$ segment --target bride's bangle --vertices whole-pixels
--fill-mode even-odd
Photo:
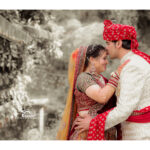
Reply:
[[[116,89],[118,85],[119,80],[120,78],[119,77],[119,73],[116,71],[117,72],[113,72],[112,71],[111,76],[107,84],[112,86]]]

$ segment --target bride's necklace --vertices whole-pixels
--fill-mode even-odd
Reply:
[[[104,87],[105,83],[103,78],[101,74],[99,72],[99,74],[96,72],[88,72],[86,73],[90,73],[95,81],[102,87]]]
[[[99,79],[100,77],[101,79],[101,74],[99,72],[99,74],[96,72],[90,72],[90,74],[94,77]]]

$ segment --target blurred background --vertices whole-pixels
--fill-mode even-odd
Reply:
[[[81,46],[87,46],[91,44],[101,44],[105,46],[102,36],[103,28],[103,21],[106,19],[110,19],[117,23],[132,25],[136,28],[138,34],[139,48],[142,51],[150,55],[150,41],[149,43],[150,35],[150,10],[0,10],[0,91],[0,140],[55,140],[62,114],[65,106],[68,89],[68,80],[67,75],[69,58],[72,51]],[[108,79],[110,73],[118,67],[120,61],[114,60],[115,61],[110,60],[107,70],[104,74]]]

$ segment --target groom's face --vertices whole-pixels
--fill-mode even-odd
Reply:
[[[111,41],[106,41],[106,48],[108,51],[108,53],[111,59],[113,59],[117,58],[118,54],[118,51],[116,47],[116,43]]]

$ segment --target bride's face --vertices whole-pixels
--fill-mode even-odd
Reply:
[[[102,51],[100,55],[101,56],[97,56],[99,57],[93,59],[95,67],[97,73],[100,73],[105,71],[108,63],[107,55],[108,55],[106,51]]]

